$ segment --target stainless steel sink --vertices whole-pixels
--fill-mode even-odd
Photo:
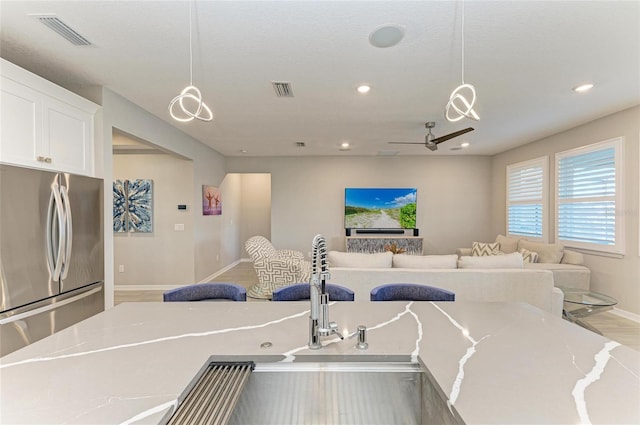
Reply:
[[[447,408],[446,399],[437,386],[433,384],[425,365],[409,362],[407,358],[380,357],[344,358],[337,356],[307,356],[302,362],[300,357],[296,362],[281,362],[282,357],[274,356],[212,356],[180,398],[179,412],[166,420],[171,424],[194,423],[193,414],[188,412],[201,411],[206,420],[197,419],[197,423],[218,424],[356,424],[462,424],[457,414]],[[225,380],[238,382],[231,372],[228,377],[210,377],[211,366],[224,364],[244,362],[245,370],[241,384],[228,386]],[[189,416],[185,419],[176,419],[186,411]],[[214,416],[223,416],[223,420],[209,420]],[[194,406],[189,404],[195,397],[199,400]],[[252,372],[246,369],[247,361],[251,366]],[[219,397],[230,399],[220,403]],[[202,390],[206,385],[217,387]]]
[[[332,363],[273,363],[257,364],[246,385],[229,420],[231,424],[421,424],[421,388],[422,372],[418,364],[404,363]]]

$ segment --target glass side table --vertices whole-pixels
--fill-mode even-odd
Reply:
[[[587,290],[557,286],[564,294],[563,317],[568,320],[594,332],[603,335],[600,331],[584,321],[580,320],[581,318],[612,309],[614,305],[616,305],[618,301],[612,297],[599,293]]]

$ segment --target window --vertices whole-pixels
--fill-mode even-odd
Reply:
[[[507,166],[507,234],[523,236],[529,239],[547,241],[547,205],[548,171],[548,156]]]
[[[611,140],[556,154],[556,240],[568,246],[606,252],[622,254],[624,245],[623,236],[623,201],[622,172],[623,138]]]

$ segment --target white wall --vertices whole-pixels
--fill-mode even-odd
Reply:
[[[638,214],[639,202],[639,183],[640,153],[638,148],[640,133],[640,107],[636,106],[555,135],[500,154],[493,157],[492,166],[493,171],[492,234],[504,233],[506,228],[506,165],[547,155],[550,157],[550,211],[554,211],[554,153],[622,136],[625,138],[625,159],[624,163],[625,205],[624,211],[625,231],[625,254],[623,258],[613,258],[589,254],[585,255],[585,265],[592,270],[591,289],[614,297],[619,301],[618,308],[636,314],[640,314],[640,271]],[[550,227],[551,241],[555,232],[555,226],[551,214]]]
[[[106,296],[105,303],[107,308],[113,305],[113,234],[110,219],[113,205],[111,189],[113,178],[112,132],[114,128],[154,144],[193,161],[193,181],[185,194],[190,200],[188,204],[190,208],[198,208],[201,204],[202,184],[220,186],[226,173],[224,158],[217,152],[192,138],[183,132],[108,89],[103,88],[103,97],[102,131],[105,190],[105,287]],[[221,246],[227,245],[223,240],[222,220],[209,220],[209,216],[194,213],[193,228],[194,280],[198,281],[227,265],[215,257]],[[183,125],[199,125],[199,123],[188,123]],[[232,240],[231,244],[238,243]]]
[[[296,249],[308,254],[314,234],[323,233],[331,250],[344,250],[345,243],[344,222],[344,187],[414,187],[418,188],[417,215],[417,225],[424,240],[424,254],[453,253],[457,247],[469,246],[473,240],[487,240],[493,236],[490,227],[491,195],[491,159],[486,157],[446,156],[434,157],[331,157],[227,158],[228,172],[271,173],[271,239],[277,248]]]
[[[153,233],[114,233],[114,285],[182,285],[194,283],[194,271],[193,224],[194,210],[193,206],[186,211],[177,209],[178,204],[192,204],[191,189],[193,182],[193,163],[189,161],[162,154],[152,155],[113,155],[113,179],[153,179]],[[182,224],[185,231],[176,231],[174,224]],[[121,264],[124,268],[124,272],[118,272]]]
[[[271,175],[264,173],[255,173],[253,174],[240,174],[242,185],[242,204],[240,234],[240,239],[242,247],[241,252],[241,257],[248,258],[248,255],[244,249],[244,244],[246,240],[253,236],[258,235],[271,239]]]

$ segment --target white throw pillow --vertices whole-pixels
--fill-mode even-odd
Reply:
[[[523,268],[523,256],[518,252],[509,254],[489,256],[461,256],[458,262],[458,268],[465,269],[469,269],[473,268],[480,269],[505,268]]]
[[[374,253],[370,254],[366,253],[351,253],[335,251],[328,251],[328,259],[329,267],[371,268],[391,268],[393,255],[392,253],[388,251],[380,253]]]
[[[396,268],[430,269],[453,269],[457,268],[457,260],[458,256],[456,254],[446,255],[427,255],[423,256],[413,255],[397,254],[393,256],[393,267]]]
[[[498,243],[489,243],[473,242],[472,247],[471,256],[488,256],[501,255],[500,246]]]
[[[538,253],[538,263],[553,263],[558,264],[560,263],[564,253],[564,246],[561,244],[550,244],[528,241],[523,239],[518,242],[518,250],[523,248]]]

